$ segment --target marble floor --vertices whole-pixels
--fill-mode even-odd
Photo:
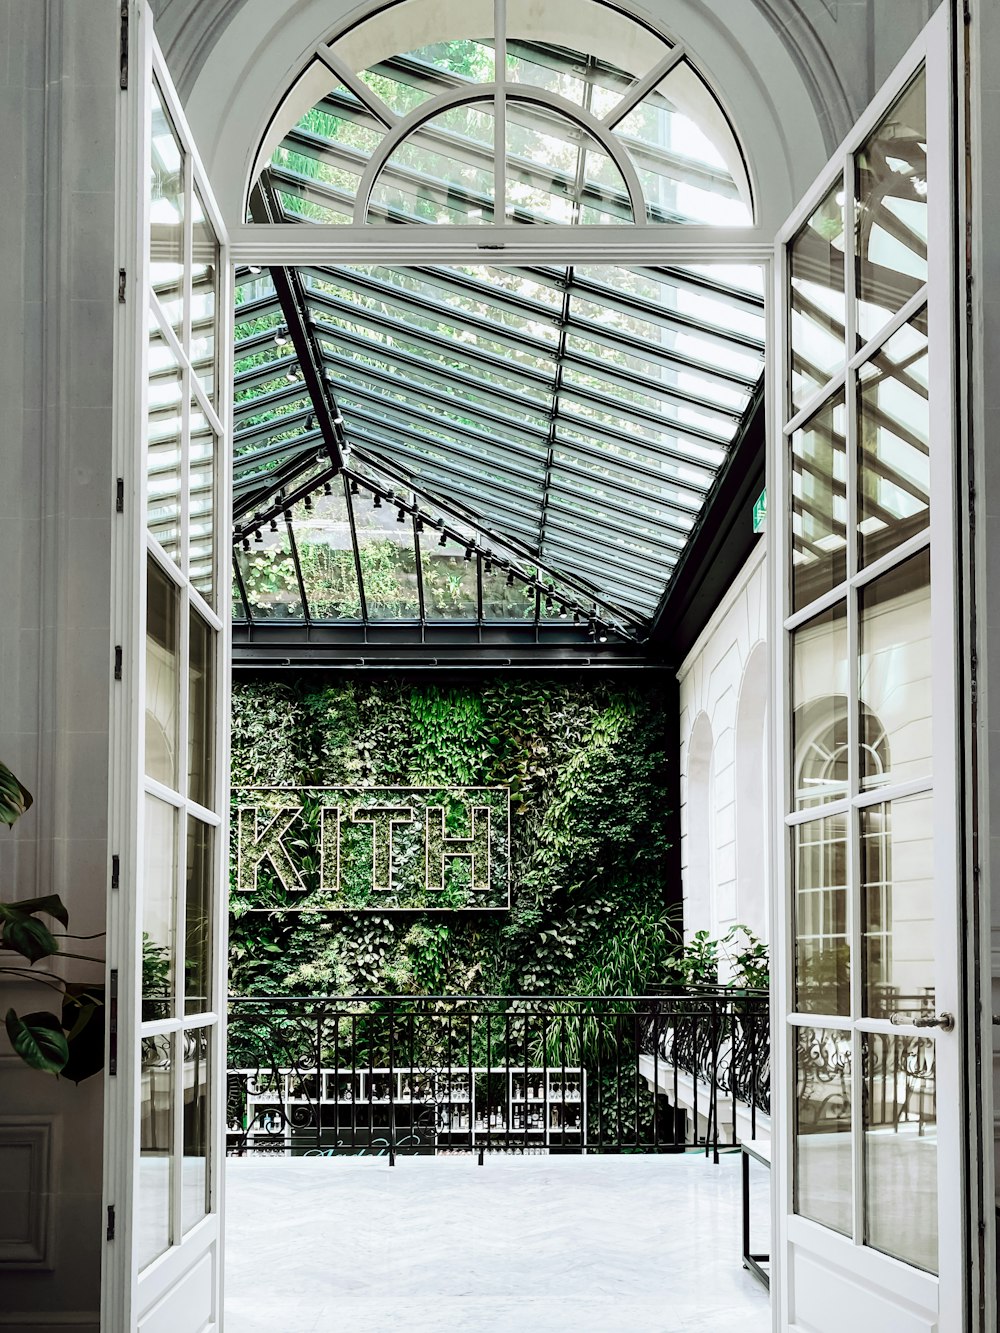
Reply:
[[[740,1264],[740,1157],[733,1153],[716,1166],[702,1156],[493,1157],[481,1168],[466,1157],[400,1158],[394,1168],[378,1158],[229,1159],[227,1163],[225,1328],[233,1333],[770,1333],[768,1293]],[[756,1222],[765,1225],[766,1202],[757,1199]]]

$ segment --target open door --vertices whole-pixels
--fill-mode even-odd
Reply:
[[[963,1078],[962,861],[960,823],[960,671],[956,584],[959,569],[955,363],[954,123],[952,6],[943,6],[786,225],[777,248],[776,443],[770,462],[775,566],[774,702],[776,760],[783,800],[775,1043],[778,1135],[775,1147],[775,1326],[821,1333],[968,1329],[970,1103]]]
[[[113,593],[117,640],[113,713],[111,843],[115,853],[109,935],[111,1013],[107,1076],[106,1191],[107,1210],[102,1329],[197,1333],[221,1325],[221,1217],[224,1135],[229,629],[228,539],[231,490],[227,443],[231,292],[223,227],[154,37],[145,0],[124,7],[118,174],[119,324],[117,332],[115,445],[119,475]]]

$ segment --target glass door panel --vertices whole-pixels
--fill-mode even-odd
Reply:
[[[892,315],[903,308],[927,280],[928,194],[926,81],[921,70],[855,157],[857,193],[855,246],[858,341],[873,337]]]
[[[124,1142],[135,1145],[126,1180],[119,1165],[108,1196],[122,1217],[116,1244],[110,1247],[101,1325],[114,1333],[147,1326],[192,1333],[219,1326],[220,1224],[224,1053],[222,1047],[227,839],[225,783],[228,636],[214,606],[229,561],[228,542],[231,487],[222,444],[230,433],[220,411],[220,350],[230,345],[231,281],[223,229],[153,35],[148,8],[140,6],[131,55],[147,78],[130,80],[127,102],[144,122],[133,167],[142,201],[145,284],[133,282],[130,266],[125,303],[136,343],[128,367],[139,386],[121,459],[121,521],[115,538],[130,576],[115,592],[124,637],[114,737],[125,789],[114,812],[121,876],[113,885],[127,909],[117,921],[120,1034],[117,1067],[107,1086],[109,1113]],[[133,493],[144,503],[134,526],[129,523]]]
[[[800,1027],[795,1029],[796,1109],[794,1155],[795,1212],[847,1236],[852,1232],[853,1208],[852,1054],[850,1032],[827,1028]]]
[[[936,1070],[936,1043],[932,1039],[900,1034],[866,1033],[863,1039],[864,1083],[864,1236],[867,1245],[929,1272],[938,1272],[938,1252]]]
[[[791,349],[790,403],[793,411],[800,409],[844,364],[846,309],[844,258],[845,196],[841,179],[835,184],[788,247]]]
[[[957,782],[959,755],[956,487],[953,256],[950,207],[928,210],[928,197],[948,199],[950,186],[949,15],[945,7],[781,234],[779,303],[787,340],[776,398],[783,408],[779,464],[769,473],[778,525],[776,712],[782,719],[785,946],[778,964],[785,1029],[775,1048],[779,1076],[794,1093],[787,1132],[775,1158],[780,1180],[779,1326],[840,1333],[845,1308],[874,1327],[962,1329],[966,1264],[960,1220],[970,1199],[963,1187],[961,1019],[960,876]]]
[[[849,904],[847,815],[838,815],[796,825],[793,870],[795,923],[795,967],[797,1007],[800,1012],[848,1016],[850,1012],[850,987],[851,975],[848,918]]]

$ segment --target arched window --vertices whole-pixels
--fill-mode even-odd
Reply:
[[[848,945],[848,816],[842,812],[798,825],[796,832],[795,899],[795,929],[800,991],[825,1012],[838,1012],[849,980],[847,971]],[[796,741],[795,788],[800,806],[828,803],[844,797],[848,790],[848,704],[844,695],[817,699],[797,710],[794,720]],[[888,804],[867,807],[863,822],[863,891],[866,899],[865,916],[864,964],[869,992],[877,995],[892,975],[892,884],[890,811]],[[889,739],[877,715],[862,705],[860,746],[862,768],[868,778],[877,784],[880,774],[890,772]]]
[[[845,696],[816,700],[796,711],[794,722],[796,766],[794,776],[795,790],[800,808],[838,799],[846,794],[848,778],[848,705]],[[884,726],[875,714],[862,704],[860,745],[862,770],[867,783],[872,786],[878,785],[882,775],[890,771],[888,737]]]
[[[741,227],[754,220],[750,183],[738,141],[721,106],[683,47],[601,0],[576,0],[543,6],[523,0],[443,6],[433,0],[399,0],[319,46],[278,112],[259,152],[254,176],[267,165],[286,216],[323,223],[596,224],[692,223]]]

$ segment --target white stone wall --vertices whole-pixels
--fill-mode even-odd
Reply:
[[[720,937],[736,921],[745,924],[766,940],[768,929],[767,817],[765,772],[767,679],[765,545],[762,538],[680,669],[681,855],[686,935],[703,928]]]

